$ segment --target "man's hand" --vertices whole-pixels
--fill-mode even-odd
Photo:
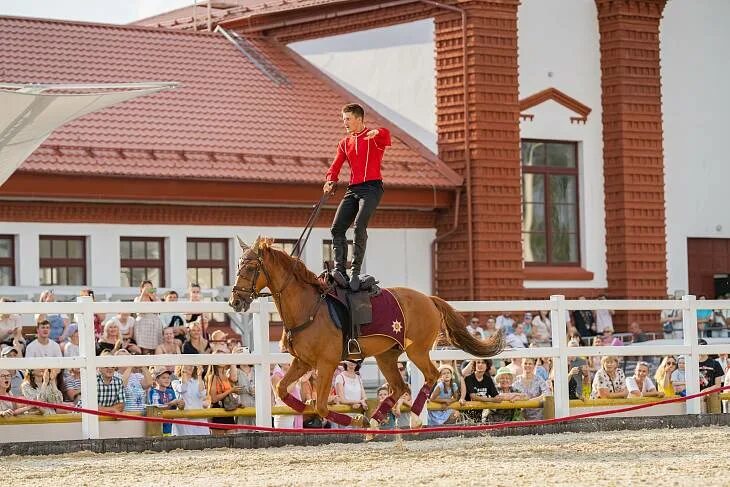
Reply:
[[[325,194],[329,194],[333,192],[335,186],[335,182],[333,181],[326,181],[323,187],[323,193]]]
[[[373,129],[369,131],[368,131],[365,137],[365,140],[369,140],[373,138],[378,135],[379,131],[378,129]]]

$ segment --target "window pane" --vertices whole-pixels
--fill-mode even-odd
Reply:
[[[327,262],[333,260],[333,251],[332,246],[330,241],[325,241],[322,245],[323,257],[323,261]]]
[[[67,240],[52,240],[52,258],[67,258],[67,253],[66,248]]]
[[[153,287],[161,287],[161,274],[159,268],[147,268],[146,271],[147,279],[153,282],[152,283]]]
[[[38,242],[40,243],[39,252],[40,254],[40,258],[50,258],[51,256],[51,241],[49,240],[42,239]]]
[[[10,286],[13,284],[12,279],[12,271],[11,267],[1,266],[0,269],[0,286]]]
[[[546,243],[545,234],[541,233],[523,233],[523,255],[525,262],[546,262]]]
[[[81,285],[85,284],[85,280],[84,276],[83,267],[67,267],[67,285]]]
[[[537,203],[523,203],[523,231],[530,232],[545,232],[545,205]]]
[[[11,249],[12,249],[12,238],[2,238],[0,241],[0,258],[11,258],[13,257]]]
[[[575,144],[569,143],[549,143],[547,146],[547,166],[569,168],[575,168],[576,166],[575,153],[576,155]]]
[[[121,259],[130,259],[131,257],[131,243],[128,241],[120,241],[120,255]]]
[[[68,285],[67,267],[58,267],[53,269],[53,284],[62,285]]]
[[[197,260],[209,260],[211,255],[210,250],[210,242],[197,242],[196,247],[197,245]]]
[[[577,232],[577,217],[576,205],[552,205],[551,212],[551,223],[553,232]]]
[[[522,164],[526,166],[545,166],[545,144],[542,142],[522,142]]]
[[[142,281],[146,279],[145,270],[144,268],[132,268],[132,281],[131,285],[134,287],[138,287],[141,283]]]
[[[160,248],[160,241],[147,241],[147,253],[146,255],[147,259],[155,260],[159,260],[161,255]]]
[[[187,271],[187,275],[188,283],[196,283],[198,282],[197,275],[197,269],[195,268],[188,268]]]
[[[146,256],[145,247],[145,241],[131,241],[132,253],[132,259],[144,260]]]
[[[563,203],[576,204],[577,198],[577,194],[576,177],[572,175],[549,175],[550,195],[552,203]]]
[[[75,259],[84,259],[83,250],[83,241],[79,240],[68,240],[68,257]]]
[[[545,200],[544,175],[540,174],[527,173],[523,173],[523,202],[534,202],[543,203]]]
[[[225,260],[225,252],[224,243],[220,242],[211,242],[211,258],[214,260]]]
[[[212,287],[220,287],[225,285],[224,278],[224,269],[220,268],[212,268],[212,278],[211,276],[212,283]]]
[[[125,267],[120,269],[120,286],[125,287],[132,287],[132,273],[131,268]]]
[[[197,268],[198,280],[198,284],[203,288],[211,288],[211,269],[207,268]]]
[[[190,260],[196,260],[196,247],[195,242],[192,242],[188,241],[187,244],[187,259]]]
[[[574,233],[560,232],[553,230],[552,235],[552,254],[551,258],[553,263],[577,263],[578,259],[577,244],[577,234]]]
[[[52,269],[47,267],[42,267],[44,268],[40,268],[40,284],[43,285],[51,285],[53,284],[52,277]]]

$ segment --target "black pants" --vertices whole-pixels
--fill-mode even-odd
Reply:
[[[347,229],[354,223],[354,239],[352,269],[353,274],[359,274],[364,258],[367,241],[367,226],[381,199],[384,191],[382,181],[368,181],[360,184],[349,186],[337,210],[331,229],[332,241],[335,257],[335,268],[345,274],[348,249],[346,234]]]

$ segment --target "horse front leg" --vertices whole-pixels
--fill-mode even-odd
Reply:
[[[332,378],[334,374],[335,366],[328,364],[325,366],[320,365],[318,368],[317,393],[315,408],[316,413],[322,418],[326,419],[331,422],[343,426],[348,426],[352,425],[353,418],[347,415],[329,410],[328,405],[329,394],[331,390]]]
[[[298,358],[294,358],[288,370],[278,384],[276,389],[277,395],[285,404],[297,412],[302,413],[306,407],[304,403],[289,393],[288,389],[290,385],[296,381],[306,373],[310,368]]]

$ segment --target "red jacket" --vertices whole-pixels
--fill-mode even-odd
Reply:
[[[326,181],[337,181],[343,163],[347,160],[351,170],[349,185],[353,185],[374,180],[382,180],[381,171],[381,163],[386,148],[392,144],[389,131],[384,128],[378,128],[378,135],[366,141],[365,136],[370,129],[366,128],[356,134],[351,134],[344,138],[338,143],[336,155],[326,175]]]

